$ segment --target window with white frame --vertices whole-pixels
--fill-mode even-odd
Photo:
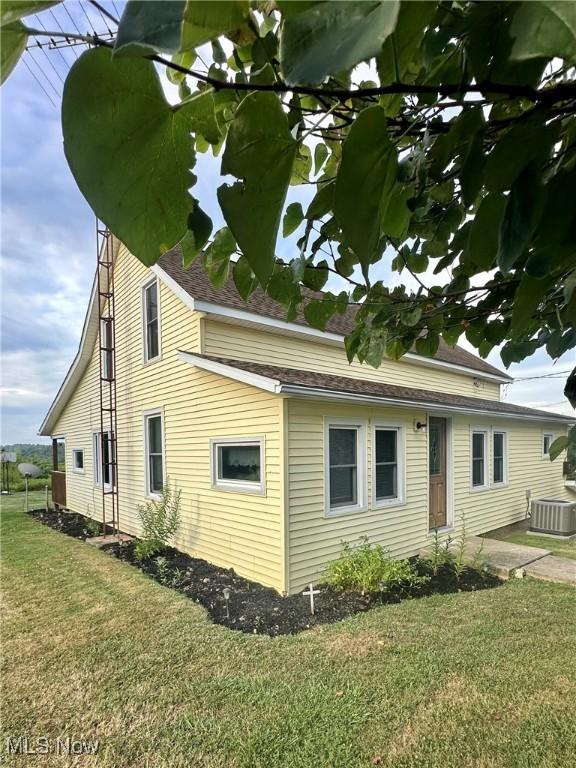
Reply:
[[[211,441],[212,483],[213,487],[218,489],[262,494],[264,490],[264,479],[265,475],[264,462],[263,438],[256,438],[248,437],[244,438],[215,439]]]
[[[144,335],[144,358],[147,363],[160,357],[159,309],[159,300],[158,281],[155,279],[143,288],[143,295]]]
[[[93,436],[94,477],[94,485],[101,487],[103,478],[105,487],[112,487],[114,476],[114,445],[113,432],[109,431],[103,432],[95,432]]]
[[[549,457],[550,453],[550,448],[555,439],[553,433],[544,433],[543,438],[543,457]]]
[[[336,423],[332,423],[327,425],[327,485],[328,511],[335,513],[362,508],[364,501],[364,463],[363,459],[364,445],[364,429],[359,425],[352,425]]]
[[[72,454],[72,468],[74,472],[79,473],[84,473],[84,453],[83,449],[73,449]]]
[[[161,494],[165,481],[164,476],[164,456],[163,419],[161,411],[156,411],[145,414],[145,441],[146,463],[146,494],[152,496]]]
[[[471,436],[471,462],[472,488],[477,489],[485,488],[488,484],[487,469],[487,432],[484,430],[473,430]]]
[[[502,431],[493,431],[492,455],[493,471],[493,485],[504,484],[507,482],[507,433]]]
[[[400,427],[376,426],[374,430],[374,497],[377,504],[387,504],[402,501],[403,492],[402,439],[402,431]]]

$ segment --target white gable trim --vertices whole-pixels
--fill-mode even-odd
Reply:
[[[273,379],[238,368],[211,360],[189,353],[182,351],[178,351],[178,356],[181,361],[192,365],[199,368],[255,387],[259,389],[277,394],[282,390],[282,384],[277,380]]]

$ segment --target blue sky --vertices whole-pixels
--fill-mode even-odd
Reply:
[[[76,352],[95,268],[96,252],[94,216],[75,185],[63,154],[58,95],[61,84],[51,65],[64,77],[66,68],[64,60],[74,61],[74,53],[49,51],[50,62],[41,52],[26,54],[28,63],[58,106],[51,103],[24,63],[20,63],[1,91],[1,160],[2,164],[1,271],[1,322],[2,422],[1,443],[38,442],[37,430]],[[506,388],[505,399],[537,407],[563,402],[563,377],[519,382]],[[218,222],[215,199],[219,160],[201,156],[196,171],[199,178],[196,194]],[[518,377],[540,376],[569,369],[576,363],[576,354],[571,352],[555,365],[541,350],[523,364],[512,366],[511,373]],[[294,242],[293,238],[279,246],[278,253],[288,258]],[[302,199],[301,187],[290,190],[290,200]],[[50,77],[56,90],[52,91],[40,70]],[[501,366],[496,352],[489,361]],[[75,3],[66,4],[74,12]]]

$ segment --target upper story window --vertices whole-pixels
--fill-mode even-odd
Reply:
[[[543,457],[549,457],[550,453],[550,448],[555,439],[553,433],[544,433],[543,438]]]
[[[101,344],[101,369],[103,379],[110,381],[114,378],[114,354],[113,327],[111,319],[106,318],[101,321],[100,346]]]
[[[157,278],[146,284],[143,289],[144,349],[144,358],[145,362],[150,362],[160,357],[160,337],[159,314],[159,290]]]
[[[471,437],[471,464],[472,488],[477,490],[488,487],[487,458],[487,432],[484,430],[473,430]]]
[[[374,493],[376,505],[382,505],[395,503],[403,501],[403,473],[402,450],[402,429],[398,427],[376,426],[374,430]]]
[[[492,458],[493,464],[493,484],[505,484],[507,481],[507,433],[500,431],[493,431],[493,454]]]
[[[334,514],[361,510],[365,504],[365,463],[364,459],[365,447],[365,427],[357,424],[346,424],[337,422],[327,424],[326,429],[326,480],[327,514]]]

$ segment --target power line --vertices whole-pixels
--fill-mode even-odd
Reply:
[[[119,20],[121,16],[122,15],[118,9],[114,1],[115,0],[111,0],[112,5]]]
[[[37,22],[44,31],[48,31],[46,27],[39,16],[36,14],[35,18]],[[70,65],[62,53],[59,48],[55,48],[64,62],[67,68]],[[46,46],[35,39],[35,45],[42,48]],[[49,40],[48,47],[51,43],[55,46],[55,41],[52,37]]]
[[[558,378],[565,375],[571,373],[571,370],[567,370],[565,371],[561,371],[555,372],[548,374],[544,374],[539,376],[525,377],[516,378],[510,383],[515,383],[525,381],[545,379],[552,378]]]
[[[36,47],[40,49],[44,56],[47,60],[52,69],[62,84],[64,84],[64,80],[52,61],[46,52],[45,48],[38,43],[37,42]]]
[[[91,28],[94,26],[83,5],[81,1],[78,4],[83,13],[87,20],[89,25],[90,25],[89,28]]]
[[[32,76],[53,106],[56,107],[56,103],[54,102],[52,98],[29,65],[26,59],[26,57],[22,57],[23,62]]]
[[[39,64],[37,60],[33,54],[33,48],[28,51],[30,61],[32,61],[38,69],[43,79],[47,82],[54,93],[60,99],[60,92],[54,84],[51,79],[47,74],[46,70]]]
[[[96,0],[88,0],[88,2],[96,8],[97,8],[103,18],[105,17],[112,21],[114,24],[118,25],[119,21],[103,6]],[[111,32],[108,26],[107,26],[108,31]]]

